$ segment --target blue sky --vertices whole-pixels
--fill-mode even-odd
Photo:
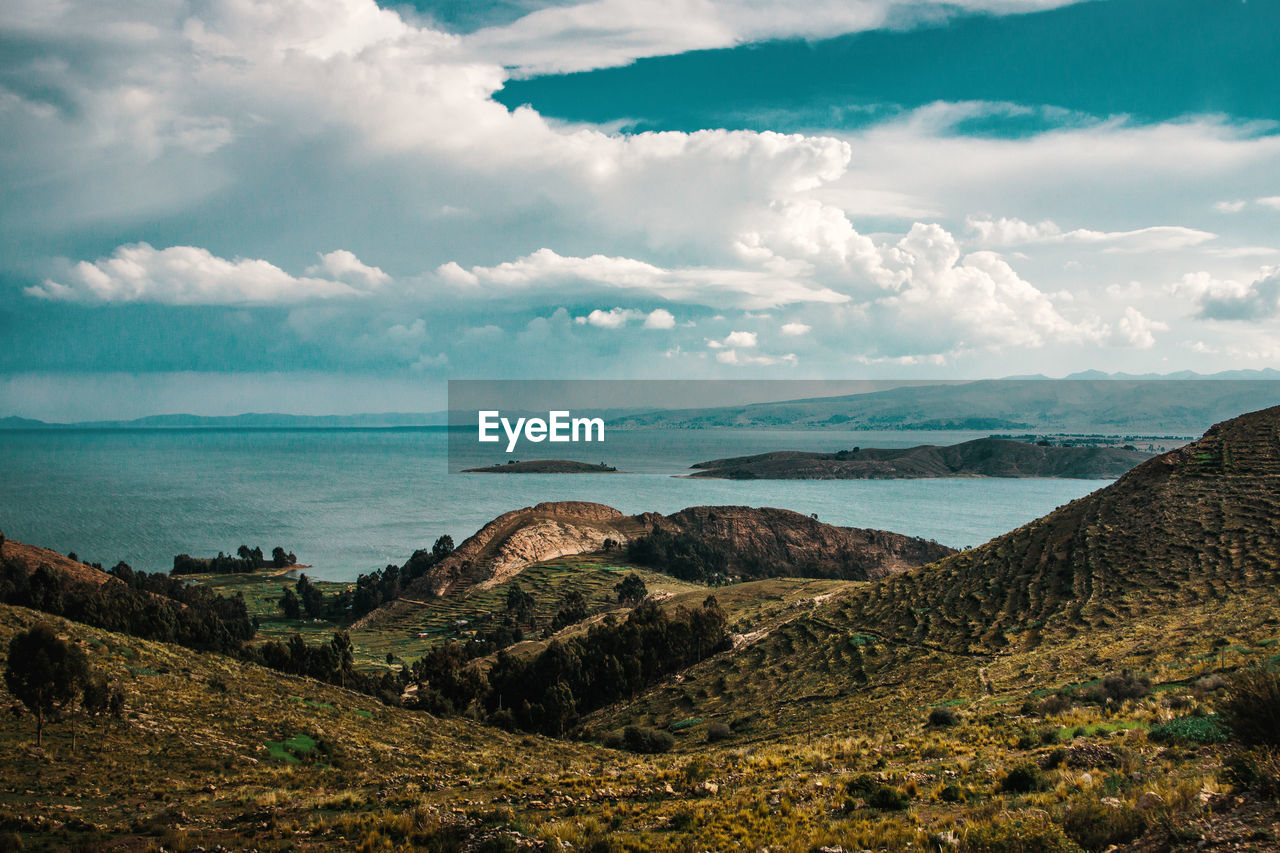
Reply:
[[[426,410],[440,407],[446,378],[777,378],[976,377],[1031,373],[1212,371],[1280,366],[1280,68],[1275,51],[1280,5],[1232,0],[856,0],[774,3],[763,0],[641,0],[375,3],[370,0],[141,0],[128,4],[13,0],[0,9],[0,339],[0,413],[71,420],[171,412]]]

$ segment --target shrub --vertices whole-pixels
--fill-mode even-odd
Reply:
[[[960,721],[958,716],[952,709],[945,707],[935,707],[929,712],[927,725],[932,728],[947,728],[957,725]]]
[[[1033,763],[1025,762],[1012,767],[1002,780],[1000,786],[1002,791],[1013,793],[1026,793],[1040,789],[1044,782],[1043,774],[1039,767]]]
[[[713,743],[722,741],[731,737],[731,730],[729,726],[722,722],[714,722],[707,728],[706,739],[708,743]]]
[[[1113,845],[1125,844],[1136,839],[1146,831],[1146,820],[1142,814],[1127,804],[1115,807],[1090,800],[1073,804],[1067,811],[1061,821],[1065,834],[1087,851],[1102,851]]]
[[[1041,811],[1014,815],[1002,814],[989,823],[976,825],[970,829],[964,840],[963,850],[973,853],[1078,853],[1079,848],[1064,832],[1062,828]]]
[[[846,812],[854,808],[853,797],[861,797],[868,807],[883,811],[898,811],[907,808],[909,801],[907,794],[897,787],[880,782],[868,774],[862,774],[849,782],[846,789],[851,798],[845,802]]]
[[[1234,749],[1225,762],[1228,777],[1232,783],[1240,789],[1252,791],[1263,798],[1280,799],[1280,749],[1269,747],[1260,746]]]
[[[1167,723],[1155,726],[1149,731],[1149,737],[1153,740],[1161,742],[1199,744],[1208,744],[1221,743],[1227,741],[1227,734],[1219,724],[1217,715],[1203,716],[1191,715],[1177,718]]]
[[[1139,676],[1128,670],[1124,670],[1120,673],[1108,675],[1103,681],[1102,687],[1104,696],[1108,699],[1119,701],[1127,699],[1140,698],[1149,694],[1151,689],[1151,681],[1144,676]]]
[[[1230,681],[1228,697],[1219,707],[1221,719],[1236,740],[1247,745],[1280,745],[1280,670],[1272,666],[1262,665],[1243,670]]]
[[[633,726],[628,726],[624,729],[622,738],[624,746],[629,751],[642,754],[653,754],[666,752],[674,747],[674,738],[670,733],[645,727]]]

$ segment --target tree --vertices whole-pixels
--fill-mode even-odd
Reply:
[[[37,745],[41,747],[45,716],[73,700],[81,690],[88,675],[88,664],[83,652],[77,647],[58,638],[51,623],[40,622],[27,631],[16,634],[11,640],[4,678],[9,690],[35,714],[37,723]]]
[[[532,596],[527,593],[517,584],[513,584],[508,592],[506,602],[506,610],[515,620],[517,624],[529,621],[533,612],[534,602]]]
[[[237,555],[244,560],[248,560],[252,553],[251,549],[246,545],[242,544],[237,550]]]
[[[285,568],[291,564],[288,559],[288,555],[282,547],[276,546],[272,551],[272,565],[276,568]]]
[[[331,643],[336,672],[340,680],[340,686],[345,687],[347,677],[352,672],[354,660],[353,655],[353,645],[347,632],[338,632],[333,635]]]
[[[324,594],[310,582],[305,573],[300,576],[296,585],[298,598],[300,598],[302,607],[309,618],[321,618],[324,613]]]
[[[294,590],[284,586],[283,593],[278,603],[286,618],[293,620],[299,619],[301,615],[301,604],[299,599]]]
[[[454,550],[454,543],[451,537],[447,534],[439,537],[432,546],[432,554],[435,558],[440,559],[446,556]]]
[[[637,604],[647,596],[647,588],[642,578],[637,574],[633,572],[627,574],[614,588],[618,595],[618,601],[622,604]]]

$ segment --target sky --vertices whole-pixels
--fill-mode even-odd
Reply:
[[[442,408],[446,379],[583,378],[865,379],[986,377],[1093,370],[1151,373],[1280,368],[1280,119],[1279,4],[1257,0],[792,0],[624,0],[383,3],[362,0],[6,0],[0,14],[0,415],[77,420],[169,413],[425,411]]]

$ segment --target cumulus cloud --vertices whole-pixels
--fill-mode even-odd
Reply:
[[[969,230],[974,233],[980,246],[1007,247],[1043,243],[1107,244],[1106,252],[1143,252],[1170,251],[1199,245],[1216,238],[1217,234],[1181,226],[1154,226],[1134,230],[1109,232],[1086,229],[1063,230],[1053,222],[1048,220],[1033,224],[1014,218],[983,219],[971,217],[966,220]]]
[[[1243,200],[1225,200],[1217,202],[1212,206],[1215,212],[1227,214],[1237,213],[1243,210],[1246,206],[1247,202]]]
[[[296,303],[316,299],[348,298],[364,296],[368,292],[339,280],[311,277],[295,277],[267,261],[256,259],[223,259],[202,248],[181,245],[158,250],[145,242],[121,246],[109,257],[93,262],[80,261],[57,278],[24,289],[27,294],[40,299],[94,303],[141,302],[174,305],[272,305]],[[351,253],[332,253],[325,258],[342,255],[334,265],[354,264],[368,271]]]
[[[1126,308],[1124,314],[1119,320],[1112,334],[1113,343],[1138,349],[1149,349],[1153,347],[1156,341],[1154,332],[1168,330],[1168,325],[1160,321],[1153,320],[1146,317],[1137,309],[1131,306]]]
[[[1218,279],[1205,272],[1185,275],[1172,289],[1175,294],[1189,297],[1198,306],[1198,316],[1202,319],[1236,321],[1257,321],[1271,319],[1280,314],[1280,267],[1268,267],[1262,269],[1256,278],[1248,282]]]
[[[644,324],[644,328],[649,329],[665,330],[674,328],[675,324],[675,319],[672,313],[664,309],[658,308],[648,314]]]
[[[388,283],[391,277],[375,266],[369,266],[361,262],[352,252],[345,250],[336,250],[320,256],[320,263],[307,269],[306,274],[313,276],[325,276],[344,281],[353,279],[358,283],[370,287],[374,287]]]
[[[1266,207],[1276,210],[1280,210],[1280,196],[1273,196],[1269,197],[1261,197],[1255,200],[1257,204]]]
[[[802,336],[807,334],[813,329],[810,325],[799,322],[789,322],[782,325],[780,329],[783,335],[794,336]]]
[[[582,325],[589,325],[606,329],[618,329],[624,326],[629,320],[641,314],[637,311],[615,307],[607,312],[597,309],[591,311],[589,315],[575,317],[575,323]]]

